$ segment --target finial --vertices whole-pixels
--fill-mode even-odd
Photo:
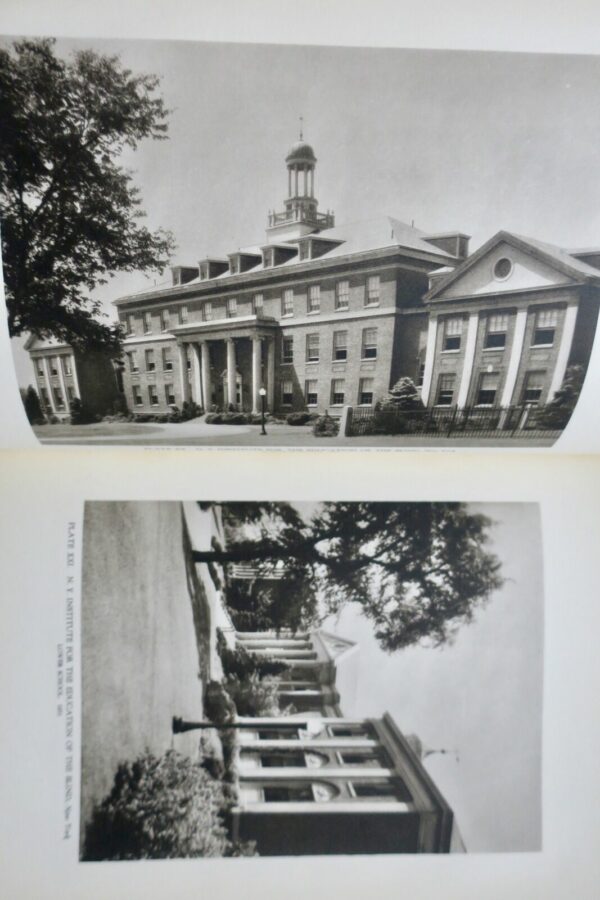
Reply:
[[[303,138],[303,115],[299,117],[300,125],[299,138],[302,142]]]

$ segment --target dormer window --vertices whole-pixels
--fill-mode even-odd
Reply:
[[[237,274],[239,266],[237,258],[230,258],[230,262],[229,266],[230,274]]]

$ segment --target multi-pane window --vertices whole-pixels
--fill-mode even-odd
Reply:
[[[208,321],[212,320],[213,316],[213,309],[211,301],[206,301],[203,308],[203,313],[204,321]]]
[[[49,395],[47,390],[45,387],[41,387],[43,388],[40,388],[40,394],[43,406],[47,408],[50,404],[49,399]]]
[[[343,405],[345,401],[345,386],[344,379],[333,379],[331,385],[331,405]]]
[[[237,316],[237,298],[227,298],[227,317],[231,318]]]
[[[263,787],[264,802],[305,802],[314,800],[312,785],[309,783],[305,785],[272,785]]]
[[[173,366],[172,353],[171,348],[162,348],[162,367],[164,371],[173,371]]]
[[[283,291],[282,300],[282,317],[288,316],[292,316],[294,312],[294,293],[292,289],[287,289]]]
[[[137,351],[132,351],[127,354],[129,361],[129,367],[131,373],[137,373],[139,370],[138,356]]]
[[[73,402],[75,398],[75,393],[74,389],[71,385],[67,385],[67,396],[69,403],[69,404]]]
[[[392,765],[387,753],[383,748],[376,748],[374,749],[349,751],[341,751],[340,756],[343,765],[353,766],[360,766],[368,768],[391,768]]]
[[[505,347],[508,327],[508,314],[499,314],[497,315],[490,315],[487,320],[487,325],[484,346],[485,349],[501,349]]]
[[[164,386],[166,405],[175,405],[175,396],[173,384],[168,383]]]
[[[179,308],[179,324],[182,325],[188,323],[188,307],[185,305]]]
[[[292,405],[293,399],[293,384],[292,380],[286,379],[281,382],[281,399],[282,405]]]
[[[186,369],[190,371],[192,367],[192,351],[191,346],[187,345],[185,349]]]
[[[306,761],[303,753],[292,752],[282,753],[265,752],[260,755],[260,761],[261,767],[266,768],[274,767],[278,768],[285,767],[298,767],[296,768],[306,767]]]
[[[418,368],[416,386],[420,388],[422,387],[424,382],[425,366],[425,362],[420,362]]]
[[[320,312],[320,285],[310,285],[308,292],[308,313],[316,313]]]
[[[526,373],[522,395],[522,403],[527,404],[539,404],[545,384],[546,375],[546,371],[531,371]]]
[[[357,798],[367,798],[371,800],[388,800],[391,798],[405,802],[409,802],[413,799],[405,784],[400,779],[388,780],[380,780],[375,779],[363,782],[353,781],[351,784],[352,790]]]
[[[347,359],[347,337],[348,335],[347,331],[337,331],[333,333],[333,357],[334,361],[343,361]]]
[[[493,372],[491,373],[482,373],[480,377],[479,389],[477,396],[476,404],[480,406],[494,406],[499,385],[499,373]]]
[[[170,314],[169,310],[165,309],[161,311],[161,328],[163,332],[168,331],[170,327]]]
[[[294,354],[293,352],[294,342],[293,336],[285,336],[282,340],[282,363],[288,364],[293,363]]]
[[[358,399],[359,405],[366,406],[370,406],[373,404],[374,378],[361,378],[359,384],[359,395]]]
[[[252,304],[253,310],[254,315],[259,315],[263,312],[264,298],[262,293],[258,293],[253,296]]]
[[[49,358],[50,372],[53,377],[54,376],[58,375],[58,358],[53,356]]]
[[[135,335],[135,319],[133,314],[127,314],[126,319],[126,330],[129,335]]]
[[[554,342],[556,329],[558,324],[558,309],[552,309],[550,310],[542,310],[536,313],[532,346],[551,346]]]
[[[72,371],[71,358],[68,356],[62,357],[63,367],[65,375],[70,376],[72,375]]]
[[[361,352],[362,359],[373,359],[377,358],[377,328],[365,328],[362,333],[362,354]]]
[[[317,380],[307,380],[305,383],[305,401],[308,406],[312,406],[317,405],[318,401],[318,385]]]
[[[36,365],[37,373],[39,377],[44,377],[44,368],[42,360],[40,359],[41,360],[37,360]]]
[[[312,333],[306,335],[306,362],[315,362],[319,361],[319,333]]]
[[[56,408],[59,410],[63,410],[65,407],[65,402],[61,391],[57,388],[53,388],[53,392]]]
[[[435,402],[439,406],[451,406],[453,401],[456,377],[455,374],[446,373],[439,376],[437,397]]]
[[[149,401],[151,406],[158,406],[159,402],[158,394],[156,385],[153,384],[148,386],[148,391]]]
[[[152,329],[152,318],[150,312],[143,312],[143,323],[144,333],[151,333]]]
[[[380,275],[373,275],[368,277],[366,286],[365,305],[369,306],[378,305],[380,298]]]
[[[349,307],[349,284],[348,280],[338,281],[336,285],[335,298],[335,310],[347,310]]]
[[[461,345],[463,322],[462,318],[450,318],[445,321],[444,330],[443,351],[456,351],[460,349]]]
[[[143,398],[141,388],[139,385],[134,385],[132,389],[133,393],[134,405],[139,406],[143,405]]]
[[[155,367],[154,350],[152,349],[145,349],[145,357],[146,371],[154,371]]]

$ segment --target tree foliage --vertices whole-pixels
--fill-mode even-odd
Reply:
[[[240,851],[230,843],[222,818],[227,804],[222,784],[211,777],[201,765],[171,749],[159,758],[147,752],[131,763],[123,763],[118,767],[111,792],[95,809],[87,826],[83,858],[87,860],[123,860],[235,855]]]
[[[99,320],[101,306],[90,293],[117,271],[162,271],[173,248],[172,236],[161,230],[152,233],[139,222],[143,215],[139,193],[130,173],[116,163],[124,148],[135,149],[141,140],[165,138],[167,110],[157,93],[158,77],[134,73],[123,67],[117,57],[100,55],[90,50],[78,51],[69,62],[56,56],[52,39],[16,41],[11,51],[0,49],[0,207],[4,269],[10,333],[14,336],[27,331],[42,337],[53,335],[75,346],[119,349],[120,329]]]
[[[33,386],[29,385],[26,390],[21,391],[22,400],[28,420],[30,424],[39,424],[44,422],[44,414],[41,407],[39,396]]]
[[[399,379],[388,392],[388,396],[384,402],[384,405],[388,405],[398,409],[411,411],[424,409],[424,405],[422,401],[420,392],[412,379],[406,376]]]
[[[562,428],[566,427],[578,401],[584,381],[585,375],[584,367],[577,365],[572,365],[567,368],[563,382],[551,401],[536,413],[537,421],[545,427],[552,428]]]
[[[197,561],[227,563],[251,562],[259,578],[282,566],[289,583],[300,585],[326,613],[337,613],[345,603],[359,603],[364,615],[373,621],[377,638],[383,648],[391,652],[423,641],[439,646],[450,640],[460,626],[471,621],[474,613],[502,583],[499,560],[487,549],[491,520],[459,503],[321,503],[310,518],[303,518],[291,504],[223,504],[224,521],[241,523],[237,530],[229,527],[227,547],[193,553]]]

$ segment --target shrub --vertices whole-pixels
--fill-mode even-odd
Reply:
[[[228,804],[221,784],[212,778],[202,766],[171,749],[159,758],[147,752],[131,763],[123,763],[118,767],[111,792],[96,806],[86,827],[83,859],[97,861],[106,860],[161,859],[169,858],[231,855],[233,849],[221,817]]]
[[[214,412],[210,412],[205,417],[205,423],[210,424],[222,424],[222,414]]]
[[[44,421],[44,415],[41,406],[38,394],[31,384],[29,385],[26,390],[21,392],[23,403],[28,420],[30,424],[38,424]]]
[[[236,708],[229,694],[220,682],[214,681],[210,681],[207,685],[204,697],[204,711],[209,720],[217,726],[233,722],[235,718]]]
[[[242,716],[276,716],[280,715],[278,688],[278,680],[272,676],[262,678],[255,672],[242,679],[235,676],[228,677],[225,684],[225,690],[235,705],[238,714]]]
[[[92,421],[94,417],[91,416],[89,412],[82,403],[80,399],[76,397],[70,403],[70,423],[73,425],[86,424]]]
[[[307,412],[291,412],[286,418],[287,424],[294,426],[300,426],[308,424],[311,420],[311,414]]]
[[[534,419],[537,426],[552,429],[562,429],[567,425],[577,403],[583,384],[585,376],[585,371],[583,367],[578,365],[568,366],[560,388],[549,403],[544,407],[533,410],[532,420]]]
[[[332,437],[337,435],[339,430],[339,422],[331,417],[327,414],[316,419],[313,424],[312,431],[313,435],[320,437]]]
[[[255,656],[240,646],[230,649],[220,629],[217,629],[217,651],[220,657],[225,677],[235,677],[239,679],[247,678],[252,674],[256,674],[260,677],[276,675],[286,671],[287,665],[279,660]]]
[[[388,398],[384,401],[383,406],[390,405],[398,409],[410,411],[422,410],[425,408],[419,390],[411,378],[407,377],[401,377],[388,392]]]

